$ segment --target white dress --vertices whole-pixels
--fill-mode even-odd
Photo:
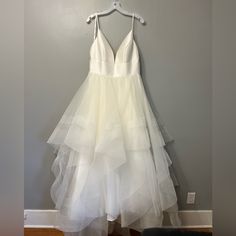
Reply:
[[[150,227],[161,226],[163,218],[163,211],[172,209],[172,215],[171,220],[172,224],[179,224],[178,214],[174,214],[177,210],[177,200],[174,186],[169,171],[171,161],[164,147],[165,143],[145,93],[140,73],[139,56],[137,46],[133,37],[133,16],[131,29],[121,44],[115,56],[113,50],[99,27],[98,17],[96,15],[94,35],[94,41],[90,50],[90,69],[86,79],[78,90],[47,142],[54,146],[57,155],[52,166],[56,179],[51,188],[51,196],[58,211],[55,224],[57,228],[65,232],[74,232],[73,235],[84,235],[88,236],[107,235],[107,221],[119,221],[122,227],[127,227],[139,230]]]

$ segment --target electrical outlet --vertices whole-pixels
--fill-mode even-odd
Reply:
[[[187,204],[194,204],[195,203],[196,193],[197,192],[188,192],[187,197]]]
[[[27,220],[27,214],[24,214],[24,220]]]

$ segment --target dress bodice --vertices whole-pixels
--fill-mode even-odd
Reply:
[[[133,29],[134,15],[132,18],[132,25],[131,29],[122,42],[119,47],[116,54],[114,52],[110,44],[104,34],[100,29],[98,19],[98,15],[96,15],[94,31],[94,40],[90,50],[90,72],[96,74],[112,76],[132,76],[140,73],[139,62],[139,55],[137,46],[134,39],[133,33]]]

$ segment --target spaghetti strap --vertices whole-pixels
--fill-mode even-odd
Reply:
[[[131,30],[133,34],[134,24],[134,20],[135,14],[133,12],[132,17],[132,19]]]
[[[94,31],[94,41],[97,36],[97,32],[99,28],[98,14],[96,12],[95,18]]]

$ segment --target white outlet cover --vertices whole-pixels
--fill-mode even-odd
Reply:
[[[187,197],[187,204],[194,204],[195,203],[196,193],[197,192],[188,192]]]

